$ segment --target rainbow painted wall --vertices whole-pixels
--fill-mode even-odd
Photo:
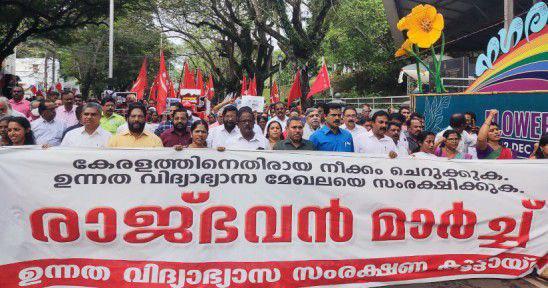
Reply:
[[[465,92],[493,92],[506,91],[506,92],[515,91],[548,90],[548,27],[545,27],[542,31],[531,36],[529,42],[525,39],[521,40],[518,45],[509,52],[501,57],[494,63],[493,68],[488,70],[478,78],[469,87]]]

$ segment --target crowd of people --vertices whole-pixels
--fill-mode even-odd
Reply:
[[[305,150],[351,152],[372,156],[409,158],[488,159],[515,159],[517,153],[501,144],[501,135],[498,125],[493,121],[498,112],[492,109],[481,126],[476,126],[474,114],[470,112],[451,115],[448,127],[436,134],[424,130],[424,119],[419,113],[411,111],[410,107],[401,107],[397,112],[393,109],[373,111],[369,105],[363,105],[360,110],[351,106],[344,107],[337,103],[327,103],[301,111],[298,107],[290,110],[281,102],[270,104],[261,114],[248,107],[237,108],[237,102],[229,98],[212,108],[211,113],[202,119],[194,115],[192,106],[173,102],[165,114],[159,115],[156,110],[154,101],[140,101],[130,94],[122,104],[110,97],[105,97],[101,100],[91,99],[87,101],[70,91],[64,91],[58,96],[26,100],[23,89],[17,86],[12,91],[11,97],[0,97],[0,146],[40,145],[45,148],[57,146],[72,147],[118,147],[123,148],[172,147],[177,150],[189,148],[248,150]],[[535,146],[535,150],[530,157],[536,159],[545,158],[548,154],[548,135],[544,134]]]

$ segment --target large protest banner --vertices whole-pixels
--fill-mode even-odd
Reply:
[[[179,152],[169,149],[147,150],[81,150],[1,149],[0,155],[0,287],[46,287],[52,285],[99,287],[362,287],[468,278],[518,278],[546,266],[548,246],[548,221],[546,204],[548,161],[462,161],[366,158],[356,154],[243,152],[239,151],[186,150]]]

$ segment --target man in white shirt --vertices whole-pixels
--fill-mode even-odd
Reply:
[[[306,122],[303,129],[303,139],[304,139],[308,140],[312,134],[321,128],[321,117],[319,109],[315,108],[308,108],[305,113],[306,118]]]
[[[470,153],[474,154],[475,150],[475,146],[477,141],[477,138],[471,135],[465,130],[466,126],[466,120],[464,115],[460,113],[455,114],[451,115],[450,120],[450,126],[441,131],[436,135],[435,142],[440,141],[443,137],[443,133],[448,130],[454,130],[461,134],[461,139],[457,147],[457,151],[463,154]]]
[[[271,121],[277,121],[282,124],[281,125],[282,127],[282,131],[285,131],[287,119],[286,112],[286,108],[283,102],[278,102],[274,105],[275,113],[276,111],[276,116],[272,118],[267,122],[266,127],[268,127]]]
[[[253,112],[250,107],[245,106],[239,109],[238,114],[238,127],[240,132],[238,136],[234,137],[227,141],[226,148],[230,149],[239,150],[265,150],[269,145],[267,140],[259,133],[255,133],[254,129],[255,121]]]
[[[79,147],[95,147],[100,148],[105,147],[112,134],[100,127],[100,121],[102,113],[102,108],[98,103],[90,102],[83,106],[81,118],[84,126],[70,131],[66,134],[60,146]]]
[[[355,149],[361,145],[364,143],[357,143],[364,140],[368,133],[368,131],[364,127],[360,125],[355,125],[358,120],[358,116],[357,111],[354,107],[349,106],[345,108],[343,115],[343,120],[344,124],[340,126],[341,129],[345,129],[349,131],[352,135],[353,140]]]
[[[397,150],[395,151],[398,155],[398,157],[408,157],[410,153],[407,141],[402,141],[402,138],[405,138],[405,136],[402,136],[401,129],[401,124],[400,124],[396,122],[389,122],[387,125],[386,136],[390,137],[394,142]]]
[[[372,117],[372,129],[367,135],[363,141],[360,141],[360,146],[357,152],[360,153],[365,153],[366,155],[377,156],[389,156],[391,152],[396,152],[397,149],[393,139],[385,135],[386,131],[387,131],[388,115],[385,111],[381,110],[374,113]]]
[[[55,103],[50,100],[45,100],[40,103],[39,110],[40,117],[32,122],[31,123],[31,129],[35,137],[36,144],[54,146],[58,146],[61,142],[62,137],[64,131],[66,127],[63,122],[56,119]]]
[[[241,134],[236,126],[237,122],[237,108],[233,105],[229,105],[224,107],[222,114],[223,120],[223,124],[215,127],[210,130],[208,135],[207,142],[208,148],[226,147],[229,140]]]

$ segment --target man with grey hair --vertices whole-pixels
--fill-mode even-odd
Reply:
[[[93,102],[89,102],[83,106],[81,115],[82,127],[69,131],[64,138],[60,146],[79,147],[105,147],[112,134],[108,132],[100,127],[100,121],[102,113],[102,106]]]
[[[308,108],[305,113],[306,118],[306,122],[303,129],[303,133],[302,138],[305,139],[309,139],[309,138],[316,130],[320,129],[321,123],[321,118],[320,111],[316,108]]]
[[[9,102],[8,98],[4,97],[0,97],[0,118],[14,116],[26,117],[25,115],[15,110],[13,110]]]

